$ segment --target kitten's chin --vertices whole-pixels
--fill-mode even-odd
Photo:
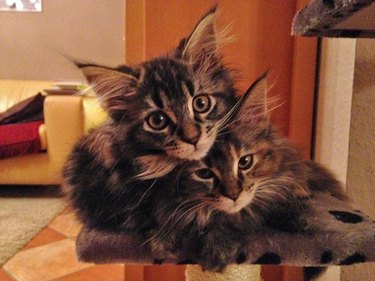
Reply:
[[[226,213],[230,214],[234,214],[238,213],[245,207],[249,205],[252,199],[252,195],[246,194],[247,193],[242,193],[235,202],[233,200],[226,197],[221,197],[216,207],[220,210]]]
[[[219,206],[218,209],[225,212],[226,213],[231,214],[235,214],[240,212],[244,207],[234,203],[235,204],[222,204],[225,206]]]

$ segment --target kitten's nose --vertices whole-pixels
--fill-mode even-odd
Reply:
[[[179,134],[181,138],[183,141],[193,145],[196,145],[199,140],[201,133],[199,127],[194,125],[195,124],[185,124],[180,130]]]
[[[219,184],[219,189],[222,195],[234,201],[236,201],[242,191],[242,188],[238,186],[238,183],[236,178],[233,177],[232,176],[230,181],[229,182],[227,177],[228,184]]]
[[[229,190],[224,187],[224,185],[219,185],[220,190],[222,195],[234,201],[236,201],[238,198],[241,191],[242,190],[235,189]]]
[[[232,193],[227,193],[226,196],[234,201],[236,201],[238,199],[240,192],[230,192]]]

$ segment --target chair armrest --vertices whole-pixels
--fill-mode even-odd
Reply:
[[[82,97],[78,96],[58,96],[52,95],[46,97],[44,104],[45,123],[47,132],[47,152],[51,161],[55,165],[57,165],[56,168],[60,169],[65,161],[73,146],[83,134],[83,114]]]
[[[84,134],[88,132],[92,129],[97,127],[108,119],[108,115],[101,106],[95,96],[85,96],[83,99],[83,115],[84,115],[83,119],[84,128],[83,126]]]

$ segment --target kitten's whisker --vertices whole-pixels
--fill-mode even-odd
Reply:
[[[188,162],[184,164],[183,167],[182,167],[177,175],[176,180],[176,191],[179,192],[179,187],[180,179],[184,170],[188,165],[189,164]]]
[[[190,208],[190,207],[195,205],[196,204],[196,200],[188,200],[183,202],[179,205],[178,205],[174,211],[169,217],[163,224],[159,229],[159,230],[155,235],[150,238],[150,240],[156,237],[164,228],[173,218],[179,210],[180,208],[184,209],[186,208]],[[192,204],[187,206],[183,206],[184,204],[188,204],[190,203],[194,203]],[[145,244],[147,242],[146,240]]]
[[[184,202],[178,206],[175,211],[159,229],[157,232],[143,243],[141,244],[144,245],[146,244],[155,238],[156,240],[159,235],[167,225],[173,218],[176,214],[178,210],[178,209]],[[173,229],[173,227],[177,224],[179,220],[175,221],[172,226],[171,224],[169,228],[168,226],[167,232],[166,230],[163,235],[161,235],[158,239],[159,241],[169,234]],[[184,206],[184,208],[188,207],[188,211],[191,210],[197,206],[194,202],[194,204],[189,206]],[[184,215],[186,212],[185,210]],[[181,219],[181,216],[180,217]]]
[[[182,219],[182,218],[187,217],[195,213],[199,210],[205,206],[205,203],[203,202],[193,206],[187,210],[175,221],[174,220],[174,224],[169,227],[169,231],[167,230],[161,238],[162,238],[168,235],[177,225]],[[184,220],[184,224],[188,223],[189,219],[188,221]],[[193,219],[198,216],[197,215],[196,213],[196,215],[191,218]]]
[[[242,99],[240,98],[234,105],[228,113],[220,120],[219,119],[218,126],[219,130],[224,124],[230,120],[230,119],[236,112],[238,108],[241,104],[242,103]]]
[[[260,219],[260,215],[259,217],[252,208],[252,204],[248,205],[245,209],[248,213],[251,216],[247,219],[250,219],[254,225],[259,225],[260,223],[259,224]]]
[[[139,208],[139,206],[145,197],[146,195],[151,189],[155,184],[156,183],[158,179],[155,179],[152,183],[142,195],[140,199],[135,205],[128,209],[129,210],[133,210],[137,208],[138,206]]]
[[[253,114],[252,117],[262,116],[266,115],[270,112],[283,105],[285,103],[281,103],[273,106],[273,104],[278,103],[279,103],[279,99],[276,95],[275,97],[267,97],[266,101],[258,101],[260,102],[255,101],[252,103],[252,107],[254,111],[257,111],[258,109],[262,109],[266,108],[267,109],[263,112],[259,114]],[[227,124],[233,115],[237,113],[237,111],[238,107],[242,105],[243,100],[242,97],[241,97],[227,114],[218,122],[219,132],[223,130],[229,126],[241,121],[245,119],[236,117],[237,118],[228,124]],[[247,118],[244,120],[248,120]],[[271,106],[272,104],[272,107],[268,107]]]
[[[186,214],[191,211],[193,211],[198,208],[202,206],[203,204],[203,206],[207,203],[203,202],[201,203],[196,205],[192,207],[188,210],[186,211],[181,215],[180,216],[176,221],[175,224],[176,225],[185,215]]]

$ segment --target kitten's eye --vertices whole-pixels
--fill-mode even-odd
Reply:
[[[164,112],[160,111],[156,111],[148,116],[147,118],[147,122],[150,127],[155,130],[162,130],[166,128],[169,124],[169,119],[167,115]]]
[[[203,95],[198,95],[193,98],[193,108],[196,112],[201,113],[205,113],[209,111],[211,107],[211,101],[209,96],[207,95],[201,94]]]
[[[253,163],[253,156],[251,153],[240,158],[238,164],[239,169],[246,170],[252,167]]]
[[[209,179],[214,178],[215,175],[214,174],[210,169],[204,168],[205,169],[201,169],[196,171],[196,175],[200,178],[205,179]]]

